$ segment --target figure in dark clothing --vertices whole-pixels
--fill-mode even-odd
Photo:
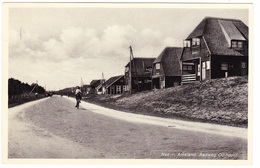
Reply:
[[[77,86],[77,88],[75,92],[76,100],[76,106],[75,106],[78,110],[79,108],[79,104],[81,101],[82,97],[81,93],[82,95],[82,93],[79,86]]]

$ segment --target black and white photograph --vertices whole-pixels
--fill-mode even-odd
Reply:
[[[250,164],[252,160],[252,109],[250,105],[251,94],[250,94],[252,54],[252,4],[206,4],[142,3],[3,3],[3,58],[5,73],[2,80],[7,89],[2,91],[5,109],[4,114],[4,138],[5,162],[20,163],[24,160],[44,160],[54,162],[59,160],[82,161],[86,163],[97,160],[135,162],[152,161],[180,161],[193,163],[197,161],[218,161],[226,164],[243,165]]]

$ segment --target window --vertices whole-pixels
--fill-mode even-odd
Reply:
[[[246,62],[241,62],[241,67],[242,69],[246,69]]]
[[[156,69],[159,70],[160,68],[160,63],[156,63]]]
[[[152,71],[152,67],[146,67],[145,71],[147,72],[151,72]]]
[[[242,41],[238,41],[237,46],[239,48],[243,48],[243,42]]]
[[[221,66],[221,70],[228,70],[228,64],[226,63],[222,63]]]
[[[209,70],[210,68],[210,61],[206,61],[206,69]]]
[[[182,69],[184,70],[188,70],[188,69],[187,65],[183,65]]]
[[[201,67],[199,63],[198,65],[198,71],[197,75],[200,76]]]
[[[243,41],[232,41],[231,43],[231,47],[237,49],[243,49],[243,44],[244,46]]]
[[[134,80],[134,84],[141,84],[143,82],[141,81]]]
[[[195,46],[200,46],[200,39],[198,38],[193,38],[192,40],[192,44],[193,48]]]
[[[232,48],[237,48],[237,41],[232,41]]]
[[[202,68],[205,69],[206,69],[206,63],[204,62],[202,62]]]
[[[188,66],[188,70],[191,71],[193,69],[192,66]]]
[[[121,93],[121,86],[118,86],[117,84],[116,89],[117,93]]]
[[[147,79],[146,80],[145,78],[144,83],[151,83],[151,80]]]
[[[129,71],[129,67],[126,67],[125,70],[125,72],[128,72]]]
[[[128,91],[128,89],[127,85],[124,85],[123,87],[123,91]]]
[[[193,70],[193,66],[191,65],[183,65],[183,68],[182,69],[186,71],[192,71]]]
[[[184,40],[183,45],[183,47],[190,47],[191,45],[191,44],[190,40]]]

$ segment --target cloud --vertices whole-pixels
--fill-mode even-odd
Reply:
[[[27,57],[33,59],[38,59],[53,62],[61,61],[68,59],[72,59],[83,58],[87,59],[110,58],[124,58],[128,57],[129,50],[128,49],[130,45],[135,46],[134,50],[144,56],[146,51],[149,56],[153,51],[153,55],[157,55],[160,53],[160,49],[167,46],[172,46],[177,44],[175,40],[162,32],[158,30],[154,30],[147,28],[139,31],[130,25],[113,25],[108,27],[101,32],[98,32],[93,29],[83,29],[79,27],[70,27],[61,31],[59,38],[50,38],[44,41],[40,39],[38,35],[32,35],[27,32],[20,37],[19,31],[10,30],[10,41],[9,46],[11,58],[18,57]]]
[[[94,29],[84,29],[80,27],[71,27],[61,30],[60,35],[55,38],[51,37],[46,40],[40,39],[37,34],[31,34],[28,32],[23,32],[22,37],[20,36],[20,32],[15,30],[10,30],[9,39],[9,66],[10,75],[23,77],[25,79],[30,80],[33,75],[39,76],[48,85],[52,83],[64,83],[62,87],[70,85],[75,85],[75,83],[82,75],[87,83],[93,79],[101,78],[101,71],[105,73],[106,79],[114,75],[119,75],[124,73],[124,67],[129,60],[129,45],[133,47],[135,57],[157,57],[166,46],[173,46],[177,43],[175,39],[161,31],[148,28],[139,30],[130,25],[112,25],[107,27],[102,31],[98,31]]]
[[[128,47],[129,47],[131,40],[135,36],[136,32],[136,31],[133,27],[129,25],[123,26],[114,25],[105,29],[104,32],[103,36],[101,37],[102,41],[102,46],[104,46],[103,51],[105,53],[111,51],[115,51],[115,53],[121,54],[121,49],[125,49]]]
[[[83,47],[87,40],[88,40],[84,35],[84,30],[83,30],[80,28],[76,28],[72,27],[62,31],[62,33],[60,37],[61,42],[64,50],[67,56],[73,58],[77,58],[82,57],[82,53],[84,52],[85,48]]]

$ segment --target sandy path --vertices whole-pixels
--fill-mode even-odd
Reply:
[[[9,109],[9,129],[8,133],[9,155],[10,158],[82,158],[82,156],[87,156],[94,157],[98,156],[95,151],[88,149],[88,150],[79,144],[64,138],[55,135],[35,125],[24,120],[24,110],[41,102],[47,100],[45,99],[40,100],[28,103],[18,106]]]

